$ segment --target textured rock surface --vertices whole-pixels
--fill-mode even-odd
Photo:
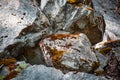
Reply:
[[[54,68],[49,68],[42,65],[36,65],[29,67],[25,70],[19,75],[15,78],[11,80],[62,80],[63,74],[61,71],[57,70]]]
[[[53,26],[54,30],[54,32],[56,32],[60,29],[71,32],[72,33],[82,32],[86,34],[90,40],[92,44],[94,44],[98,42],[102,41],[103,34],[105,30],[105,25],[103,16],[97,13],[94,13],[93,9],[91,4],[92,4],[91,0],[87,1],[89,0],[70,0],[70,4],[69,1],[67,4],[67,0],[55,0],[57,1],[51,0],[47,0],[49,1],[43,1],[47,4],[41,5],[41,8],[43,12],[48,18],[50,22]],[[84,5],[87,4],[89,5]],[[41,2],[42,4],[42,1]],[[95,37],[92,37],[93,36]]]
[[[69,34],[58,34],[52,35],[44,39],[44,40],[40,42],[40,48],[41,48],[46,62],[49,66],[53,66],[53,65],[57,68],[59,68],[63,70],[64,73],[64,69],[67,70],[67,69],[70,70],[75,70],[88,72],[93,70],[93,66],[95,70],[95,65],[97,69],[98,65],[97,67],[98,64],[96,63],[98,63],[95,53],[92,52],[90,48],[91,45],[88,39],[85,34],[80,33],[82,34],[75,34],[77,35]]]
[[[24,57],[25,60],[33,64],[34,63],[40,64],[41,62],[43,65],[44,59],[43,61],[43,56],[40,54],[41,52],[39,48],[37,43],[38,43],[40,39],[49,34],[49,36],[52,32],[49,25],[49,21],[46,17],[38,8],[39,7],[35,7],[33,2],[29,0],[23,1],[25,0],[15,0],[17,1],[11,0],[3,0],[5,1],[0,1],[1,6],[0,15],[0,58],[6,58],[10,56],[17,58],[22,59],[21,57]],[[29,49],[33,49],[29,51]],[[26,55],[27,55],[29,56],[26,57]],[[23,54],[24,56],[22,56]],[[31,57],[33,58],[30,58]]]
[[[15,38],[18,36],[22,29],[26,28],[29,24],[30,26],[36,18],[37,8],[36,8],[33,6],[32,5],[31,1],[27,0],[26,1],[22,0],[1,0],[0,3],[1,4],[0,11],[0,52],[4,50],[4,48],[8,47],[7,46],[12,44],[15,43]]]
[[[80,73],[75,74],[71,72],[70,72],[66,74],[65,75],[63,78],[63,80],[109,80],[104,77],[92,75],[87,73],[83,73],[79,72]]]
[[[35,65],[30,67],[29,67],[16,77],[17,78],[11,79],[14,80],[108,80],[106,78],[99,76],[95,76],[90,74],[84,73],[80,73],[80,72],[76,74],[75,74],[72,72],[65,74],[65,75],[60,71],[50,67],[46,67],[42,65]]]
[[[119,0],[105,0],[107,1],[101,0],[93,0],[93,4],[96,11],[101,13],[104,17],[106,26],[106,29],[104,39],[105,41],[113,39],[112,40],[120,39],[120,30],[119,32],[120,28],[120,16],[118,12],[116,12],[116,8],[119,7],[120,3],[119,4]]]

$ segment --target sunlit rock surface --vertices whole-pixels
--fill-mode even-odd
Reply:
[[[33,6],[31,1],[27,0],[23,1],[25,0],[0,0],[0,5],[1,3],[0,10],[0,52],[4,50],[4,48],[8,47],[7,46],[12,44],[15,43],[15,38],[18,36],[22,29],[26,28],[29,24],[30,26],[36,18],[37,8],[36,8]]]
[[[97,62],[98,63],[95,53],[92,52],[90,48],[91,45],[86,35],[85,35],[81,33],[79,34],[75,34],[77,35],[71,34],[58,34],[52,35],[46,38],[42,41],[40,43],[40,47],[43,53],[45,60],[47,64],[47,65],[62,69],[64,73],[64,70],[75,70],[88,72],[93,70],[93,66],[95,70],[95,68],[99,67],[98,66]]]

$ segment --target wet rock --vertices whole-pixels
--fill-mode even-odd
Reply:
[[[85,34],[79,33],[81,34],[58,34],[52,35],[46,38],[40,42],[40,47],[43,53],[45,60],[45,61],[49,66],[53,66],[60,69],[64,72],[71,71],[69,70],[78,71],[82,71],[89,72],[97,68],[98,67],[98,63],[95,53],[92,52],[90,48],[91,45],[88,39]]]
[[[85,73],[80,72],[76,74],[73,73],[75,72],[70,72],[66,74],[64,74],[60,71],[52,67],[48,67],[41,65],[34,65],[29,67],[21,73],[16,77],[11,80],[82,80],[80,79],[87,80],[109,80],[104,77],[98,76],[96,76],[91,74]]]
[[[63,80],[109,80],[107,78],[100,76],[96,76],[91,74],[79,72],[80,73],[75,74],[72,72],[68,72],[70,73],[65,74],[63,78]]]
[[[17,78],[11,79],[14,80],[62,80],[63,74],[61,71],[57,70],[54,68],[48,67],[41,65],[33,65],[35,66],[31,66],[29,67],[16,77]]]

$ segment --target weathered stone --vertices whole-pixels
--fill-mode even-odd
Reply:
[[[41,8],[43,12],[48,18],[54,30],[54,32],[56,32],[60,30],[61,29],[65,30],[63,31],[68,31],[72,33],[82,32],[86,34],[90,40],[91,43],[94,44],[98,42],[102,41],[102,39],[105,29],[104,19],[102,15],[100,15],[97,13],[94,14],[94,12],[92,6],[88,5],[92,3],[91,0],[87,1],[89,0],[70,0],[68,4],[67,1],[68,0],[58,0],[60,1],[56,0],[57,1],[51,0],[47,0],[49,1],[44,1],[45,4],[40,6],[42,7]],[[42,4],[42,1],[41,2]],[[72,3],[74,4],[71,4]]]
[[[95,50],[92,51],[96,54],[99,64],[99,67],[95,70],[95,74],[98,75],[104,75],[105,74],[104,67],[107,65],[108,59],[105,55],[101,54],[99,51]]]
[[[105,65],[104,70],[106,77],[110,79],[111,78],[116,79],[114,80],[119,80],[120,78],[120,67],[119,69],[120,63],[120,40],[114,40],[116,41],[111,41],[105,42],[102,44],[101,45],[97,50],[101,52],[102,54],[106,55],[106,56],[108,59],[106,66]]]
[[[99,12],[100,13],[104,16],[106,27],[104,39],[104,41],[115,40],[120,39],[120,30],[119,32],[120,28],[120,15],[116,12],[115,8],[116,9],[117,6],[118,8],[117,4],[118,6],[119,2],[118,0],[105,0],[107,1],[101,0],[93,0],[93,5],[95,9],[95,11]]]
[[[43,66],[44,65],[33,65],[35,66],[31,66],[29,67],[16,77],[17,78],[11,79],[14,80],[62,80],[63,74],[61,71],[55,69],[55,68]]]
[[[65,74],[63,78],[63,80],[109,80],[107,78],[100,76],[96,76],[91,74],[79,72],[80,73],[75,74],[72,72],[68,72],[70,73]]]
[[[45,61],[49,66],[53,66],[60,69],[64,72],[71,70],[82,71],[89,72],[97,68],[98,67],[98,63],[95,53],[92,52],[90,48],[91,45],[88,39],[85,34],[79,33],[81,34],[75,34],[77,35],[71,34],[58,34],[52,35],[46,38],[40,42],[40,47],[42,50],[45,60]]]
[[[7,46],[12,44],[15,43],[15,38],[18,36],[22,29],[26,28],[29,24],[30,26],[36,18],[37,8],[33,6],[32,7],[32,2],[28,0],[23,1],[25,0],[3,0],[1,1],[0,2],[1,5],[0,10],[0,52],[2,52]]]
[[[84,73],[78,72],[80,73],[75,74],[72,72],[70,72],[66,74],[64,74],[60,71],[56,69],[51,67],[47,67],[42,65],[33,65],[35,66],[31,66],[29,67],[21,73],[16,77],[11,80],[83,80],[81,79],[86,80],[109,80],[104,77],[92,75],[93,74]]]

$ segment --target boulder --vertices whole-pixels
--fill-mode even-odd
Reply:
[[[87,1],[89,0],[69,0],[67,3],[67,0],[55,0],[57,1],[51,0],[46,0],[48,1],[44,1],[45,4],[40,6],[42,12],[46,15],[50,22],[50,23],[52,26],[54,30],[54,32],[56,32],[60,30],[67,31],[69,31],[71,33],[76,33],[81,32],[86,34],[90,40],[91,43],[94,44],[98,42],[102,41],[103,36],[105,29],[105,24],[104,19],[102,15],[98,13],[95,13],[93,7],[92,9],[92,5],[88,5],[93,3],[92,2],[91,0]],[[43,3],[43,2],[42,0],[41,3]]]
[[[109,80],[107,78],[100,76],[96,76],[92,74],[85,73],[81,72],[75,74],[72,72],[68,72],[70,73],[65,74],[63,78],[63,80]]]
[[[67,72],[67,70],[70,71],[72,70],[77,71],[83,71],[87,72],[94,71],[94,69],[95,69],[99,66],[98,61],[94,52],[92,52],[91,47],[90,49],[91,45],[91,44],[88,39],[87,36],[81,33],[79,34],[55,34],[50,36],[46,38],[40,42],[40,47],[44,56],[45,60],[45,62],[46,62],[48,66],[53,66],[57,68],[62,70],[63,72]]]
[[[0,52],[2,52],[7,46],[11,45],[16,42],[15,39],[18,36],[22,29],[26,28],[28,25],[32,25],[32,24],[36,18],[37,17],[36,12],[37,14],[37,8],[33,6],[31,1],[27,0],[23,1],[25,0],[4,0],[0,1],[1,6],[0,9]]]

